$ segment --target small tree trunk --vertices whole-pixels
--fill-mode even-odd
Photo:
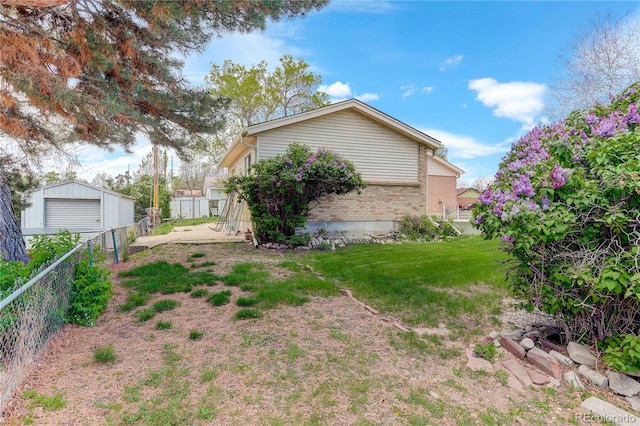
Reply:
[[[28,262],[28,258],[25,244],[20,225],[19,226],[11,200],[11,193],[7,179],[1,168],[0,170],[0,255],[3,260]]]

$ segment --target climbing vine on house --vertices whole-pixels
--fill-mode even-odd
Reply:
[[[510,284],[515,294],[525,300],[530,308],[536,306],[562,320],[568,338],[594,342],[627,342],[616,336],[635,335],[640,327],[640,148],[640,81],[612,99],[608,106],[598,105],[588,111],[575,111],[563,121],[547,126],[536,128],[519,140],[501,162],[493,185],[480,195],[480,205],[474,209],[474,222],[487,238],[501,238],[504,242],[504,249],[513,255],[514,262],[510,272]]]
[[[283,155],[261,160],[252,166],[250,173],[244,176],[232,176],[227,183],[227,191],[238,191],[247,203],[254,223],[254,233],[259,243],[274,242],[297,244],[303,242],[295,233],[296,228],[304,226],[313,202],[324,196],[332,194],[341,195],[355,191],[359,193],[367,186],[352,163],[337,153],[321,147],[315,153],[306,146],[299,144],[291,144]]]

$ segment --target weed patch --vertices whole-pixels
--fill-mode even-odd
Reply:
[[[165,311],[173,310],[181,304],[179,302],[174,300],[164,299],[165,300],[160,300],[152,304],[152,310],[157,313]]]
[[[192,340],[200,340],[204,334],[204,332],[199,330],[190,330],[189,335],[189,339]]]
[[[240,310],[235,313],[234,318],[238,320],[249,319],[257,319],[262,317],[262,313],[258,310],[245,308]]]
[[[136,311],[135,315],[138,321],[141,322],[145,322],[151,319],[155,316],[155,311],[152,309],[141,309],[137,311]]]
[[[156,324],[156,329],[161,330],[167,330],[171,328],[172,326],[171,322],[159,321]]]
[[[42,395],[44,394],[39,394],[34,390],[28,389],[23,392],[23,398],[29,400],[29,408],[41,407],[46,410],[52,411],[59,410],[65,407],[67,403],[64,399],[64,394],[58,393],[52,396]]]
[[[113,345],[109,345],[104,347],[94,349],[93,353],[95,362],[102,364],[114,364],[117,358]]]
[[[207,290],[203,288],[199,288],[192,291],[191,290],[190,296],[194,298],[202,298],[208,296],[209,293],[208,290]]]
[[[150,294],[136,291],[134,292],[129,292],[125,303],[119,306],[119,310],[123,312],[128,312],[132,310],[137,307],[143,306],[151,298]]]
[[[193,272],[181,264],[177,263],[171,264],[165,261],[158,261],[151,263],[142,265],[127,271],[120,272],[119,276],[127,279],[121,283],[125,287],[133,288],[142,293],[156,293],[169,294],[179,292],[189,292],[195,285],[206,284],[216,281],[217,276],[208,271],[201,271]]]
[[[229,290],[222,291],[210,294],[207,298],[207,301],[214,306],[221,306],[229,303],[230,301],[231,291]]]

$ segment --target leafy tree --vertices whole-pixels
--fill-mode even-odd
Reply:
[[[146,211],[152,204],[154,177],[149,175],[138,175],[130,184],[118,188],[118,192],[131,197],[135,199],[134,208],[134,213],[137,220],[147,215]],[[165,178],[160,178],[159,193],[159,206],[162,211],[161,218],[167,218],[170,216],[170,205],[171,195],[166,186]]]
[[[238,191],[247,202],[255,226],[254,233],[259,243],[272,242],[293,242],[296,228],[304,226],[311,207],[310,203],[326,195],[333,194],[340,195],[364,189],[366,185],[352,163],[336,153],[320,147],[316,153],[312,153],[307,146],[296,144],[291,144],[284,155],[261,160],[251,167],[252,173],[248,175],[231,177],[227,184],[228,191]]]
[[[54,183],[68,181],[77,179],[77,174],[73,171],[69,171],[62,173],[55,171],[49,171],[41,176],[41,180],[44,185],[50,185]]]
[[[640,19],[617,20],[610,14],[598,15],[588,21],[565,51],[558,57],[558,72],[549,88],[552,101],[547,109],[549,114],[558,119],[568,115],[572,110],[589,108],[597,103],[607,104],[612,96],[618,93],[636,81],[640,73]]]
[[[246,1],[242,0],[215,1],[115,0],[79,0],[64,2],[54,7],[38,7],[14,5],[22,0],[0,4],[0,130],[18,142],[20,150],[30,155],[52,147],[63,149],[66,141],[82,141],[107,149],[116,144],[128,149],[135,141],[137,132],[147,133],[152,142],[171,147],[183,156],[194,143],[194,134],[213,133],[220,128],[227,100],[212,96],[209,91],[190,87],[181,75],[182,62],[176,55],[203,50],[211,38],[234,30],[246,32],[264,28],[266,21],[301,15],[325,5],[327,0]],[[20,230],[10,206],[10,191],[7,180],[0,169],[0,251],[3,258],[26,260],[26,253]]]
[[[565,120],[549,126],[535,128],[516,143],[502,161],[493,183],[480,197],[480,205],[474,209],[474,222],[487,238],[500,238],[505,242],[504,249],[513,256],[513,265],[509,274],[511,287],[515,295],[563,321],[567,338],[600,341],[618,334],[636,334],[640,323],[640,157],[637,150],[640,137],[640,80],[618,96],[607,106],[596,105],[589,111],[575,111]]]
[[[280,64],[270,73],[267,62],[263,60],[249,68],[226,59],[221,67],[214,63],[207,79],[212,95],[230,99],[230,103],[226,116],[225,126],[216,133],[213,139],[208,141],[207,149],[211,162],[217,164],[228,148],[228,143],[236,138],[246,126],[317,108],[329,104],[328,94],[317,90],[322,82],[322,77],[311,72],[307,63],[302,59],[295,59],[289,55],[284,55],[279,60]]]
[[[235,137],[246,126],[325,106],[329,103],[328,95],[317,90],[322,82],[322,77],[309,71],[309,65],[302,59],[295,60],[291,55],[285,55],[279,59],[280,63],[272,73],[268,73],[268,65],[266,61],[262,61],[248,69],[227,59],[221,66],[214,64],[207,80],[211,86],[212,95],[231,99],[228,114],[227,127]]]
[[[309,71],[309,65],[302,59],[295,60],[291,55],[285,55],[279,59],[280,65],[275,68],[274,72],[266,77],[266,96],[268,112],[267,120],[282,117],[318,108],[329,104],[328,94],[317,90],[322,82],[322,77]]]
[[[266,106],[267,101],[265,93],[266,88],[267,68],[266,60],[247,68],[243,65],[237,64],[230,60],[225,60],[222,66],[214,64],[207,80],[211,86],[211,91],[214,95],[231,99],[228,111],[227,127],[237,131],[246,126],[267,120],[269,115]]]

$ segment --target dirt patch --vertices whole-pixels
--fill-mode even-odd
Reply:
[[[235,321],[232,314],[239,309],[233,302],[243,292],[233,287],[232,303],[218,308],[187,294],[157,295],[151,300],[170,299],[181,302],[176,310],[160,313],[152,320],[140,324],[132,314],[118,311],[128,295],[114,272],[115,292],[109,307],[94,328],[65,326],[51,342],[41,362],[23,387],[44,395],[62,394],[66,405],[59,410],[39,409],[20,392],[8,409],[8,424],[65,425],[144,424],[285,425],[316,424],[341,425],[456,424],[569,424],[579,403],[579,394],[540,389],[513,390],[497,375],[474,373],[465,367],[464,349],[477,343],[472,339],[451,340],[449,335],[425,340],[426,350],[418,352],[407,346],[400,330],[346,297],[314,298],[303,306],[275,308],[256,320]],[[258,250],[247,244],[168,245],[133,256],[129,262],[112,267],[115,271],[159,260],[185,263],[194,252],[206,254],[196,261],[214,261],[213,273],[227,274],[234,263],[252,261],[269,265],[280,275],[285,273],[276,265],[287,256],[305,256],[300,254]],[[118,360],[112,364],[97,364],[92,351],[112,344]],[[160,330],[155,327],[158,320],[171,322],[171,329]],[[204,333],[198,341],[188,338],[193,329]],[[210,291],[227,289],[221,283]],[[507,360],[507,353],[498,354]]]

